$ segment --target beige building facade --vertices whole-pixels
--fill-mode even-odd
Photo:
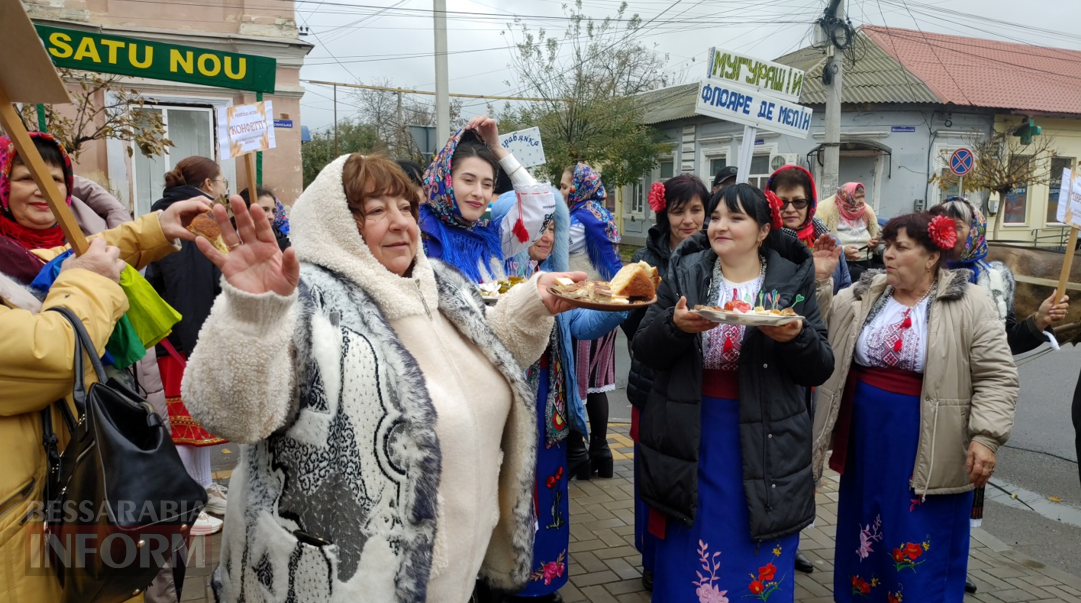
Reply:
[[[300,38],[295,19],[294,2],[287,0],[194,0],[179,2],[151,0],[22,0],[35,24],[92,32],[271,58],[277,61],[275,92],[265,94],[263,100],[273,102],[273,112],[281,127],[275,127],[276,148],[263,154],[262,185],[272,189],[283,202],[290,205],[302,192],[300,101],[305,91],[299,82],[300,68],[312,45]],[[164,155],[148,158],[125,142],[117,140],[93,141],[83,148],[75,172],[107,185],[137,216],[149,211],[152,203],[161,197],[165,174],[186,156],[200,155],[217,159],[234,195],[248,186],[242,162],[219,155],[217,140],[217,109],[256,102],[255,93],[176,82],[124,77],[123,85],[138,90],[147,101],[147,110],[160,113],[167,127],[167,136],[175,145]]]

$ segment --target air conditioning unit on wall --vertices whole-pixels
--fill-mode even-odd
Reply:
[[[796,153],[786,153],[784,154],[776,154],[771,156],[770,161],[770,168],[772,172],[786,165],[799,165],[799,155]]]

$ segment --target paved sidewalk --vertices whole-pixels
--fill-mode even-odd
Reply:
[[[641,584],[640,556],[633,545],[633,451],[627,424],[612,424],[609,439],[616,461],[615,478],[571,483],[570,519],[571,527],[570,582],[560,591],[567,603],[649,603],[650,597]],[[965,603],[1081,602],[1081,578],[1067,574],[1011,549],[983,530],[975,529],[972,535],[969,571],[979,588],[977,595],[966,595]],[[816,571],[809,575],[797,574],[796,601],[803,603],[832,603],[834,525],[836,520],[838,475],[829,472],[817,497],[817,526],[803,530],[800,548],[816,566]],[[211,542],[211,559],[202,568],[191,568],[185,584],[183,602],[213,601],[206,584],[216,563],[220,538],[218,534]],[[214,478],[225,481],[231,472],[219,470]]]

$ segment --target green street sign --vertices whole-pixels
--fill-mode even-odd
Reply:
[[[34,25],[49,55],[57,67],[179,82],[256,92],[273,93],[275,88],[276,60],[269,58],[97,33],[39,25]]]

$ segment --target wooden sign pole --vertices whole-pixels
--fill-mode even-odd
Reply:
[[[64,197],[60,193],[48,169],[19,118],[7,92],[0,85],[0,124],[13,142],[17,152],[29,170],[33,179],[45,197],[54,215],[76,255],[81,255],[88,249],[88,243]]]
[[[1063,267],[1058,283],[1056,295],[1061,299],[1065,294],[1070,275],[1078,238],[1079,229],[1076,227],[1071,227],[1071,231],[1067,243]]]
[[[256,153],[252,152],[244,155],[245,160],[246,172],[248,182],[249,200],[252,204],[257,204],[258,195],[256,191],[257,183],[256,174],[257,176],[256,163]]]

